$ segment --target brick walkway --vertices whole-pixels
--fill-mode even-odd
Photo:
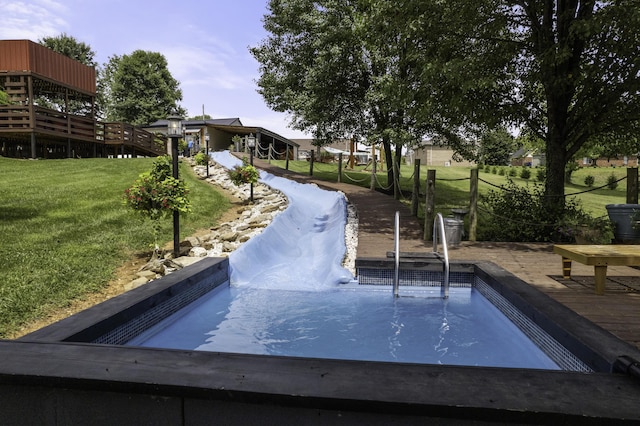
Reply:
[[[560,256],[552,253],[552,244],[538,243],[500,243],[463,241],[459,246],[449,248],[449,255],[452,260],[490,261],[512,273],[618,337],[640,347],[640,270],[629,267],[608,267],[606,291],[604,296],[594,295],[594,268],[573,262],[572,279],[568,281],[561,280],[562,265]],[[325,189],[342,191],[348,199],[357,208],[359,223],[357,257],[385,257],[387,252],[393,250],[395,212],[400,211],[400,252],[432,252],[432,243],[423,241],[423,226],[416,218],[411,216],[409,208],[392,197],[375,191],[345,183],[327,182],[275,167],[262,160],[254,159],[254,165],[276,176],[281,176],[305,183],[314,183]]]

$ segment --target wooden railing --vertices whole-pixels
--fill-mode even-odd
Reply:
[[[154,134],[126,123],[118,122],[106,122],[100,123],[101,127],[98,132],[99,136],[101,135],[106,145],[123,145],[129,147],[134,147],[142,151],[158,155],[163,155],[167,153],[166,148],[166,139],[162,138],[157,138]]]
[[[18,106],[13,105],[9,106],[0,106],[0,131],[18,131],[23,130],[28,131],[30,127],[29,107],[25,106]]]
[[[11,106],[0,106],[0,133],[24,134],[34,132],[61,138],[69,138],[86,142],[90,142],[112,146],[122,146],[126,148],[134,148],[142,153],[154,155],[166,155],[166,138],[158,137],[154,134],[126,123],[118,122],[101,122],[85,117],[61,112],[41,107],[34,106],[33,122],[31,119],[28,106],[9,105]]]
[[[55,136],[68,137],[75,139],[92,142],[95,141],[95,121],[90,118],[65,113],[42,107],[34,106],[34,118],[33,125],[30,116],[28,106],[20,106],[12,105],[0,107],[0,132],[14,132],[21,133],[33,131],[47,134]]]

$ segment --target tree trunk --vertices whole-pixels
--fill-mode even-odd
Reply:
[[[402,149],[403,145],[399,143],[396,143],[395,148],[394,171],[397,175],[394,174],[394,198],[399,201],[401,193],[400,183],[399,178],[400,180],[400,170],[402,154]]]
[[[563,144],[562,137],[556,126],[550,126],[546,142],[546,169],[547,167],[545,186],[545,198],[544,202],[548,216],[547,220],[554,221],[560,218],[563,214],[565,203],[564,191],[565,177],[565,168],[567,160],[567,154]]]
[[[382,142],[385,158],[385,162],[387,166],[387,188],[384,189],[388,191],[388,187],[392,187],[394,179],[393,180],[394,174],[393,169],[391,145],[388,137],[384,136],[383,135]]]

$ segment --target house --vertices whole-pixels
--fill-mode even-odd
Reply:
[[[295,142],[279,135],[265,128],[253,126],[245,126],[239,118],[222,118],[220,119],[192,120],[182,120],[182,126],[184,130],[186,140],[191,152],[196,152],[206,148],[210,151],[216,151],[229,150],[235,152],[249,152],[249,140],[255,141],[255,154],[258,158],[285,159],[288,154],[289,159],[297,158],[299,145]],[[167,120],[163,118],[143,128],[148,131],[165,133],[167,129]]]
[[[414,159],[419,159],[422,166],[462,166],[466,167],[474,165],[476,163],[470,161],[459,159],[454,155],[455,151],[450,146],[438,144],[431,140],[423,140],[420,146],[407,151],[406,158],[407,164],[414,164]]]
[[[543,166],[546,164],[545,153],[540,153],[535,149],[533,150],[525,148],[521,148],[512,154],[511,153],[510,162],[510,166],[523,166],[534,167]]]

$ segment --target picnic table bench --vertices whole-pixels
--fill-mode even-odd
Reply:
[[[595,277],[595,293],[600,295],[604,294],[607,270],[607,266],[627,266],[640,265],[640,245],[554,245],[553,249],[554,253],[561,255],[563,265],[562,270],[564,279],[570,279],[571,275],[571,265],[572,259],[586,265],[593,265]]]

